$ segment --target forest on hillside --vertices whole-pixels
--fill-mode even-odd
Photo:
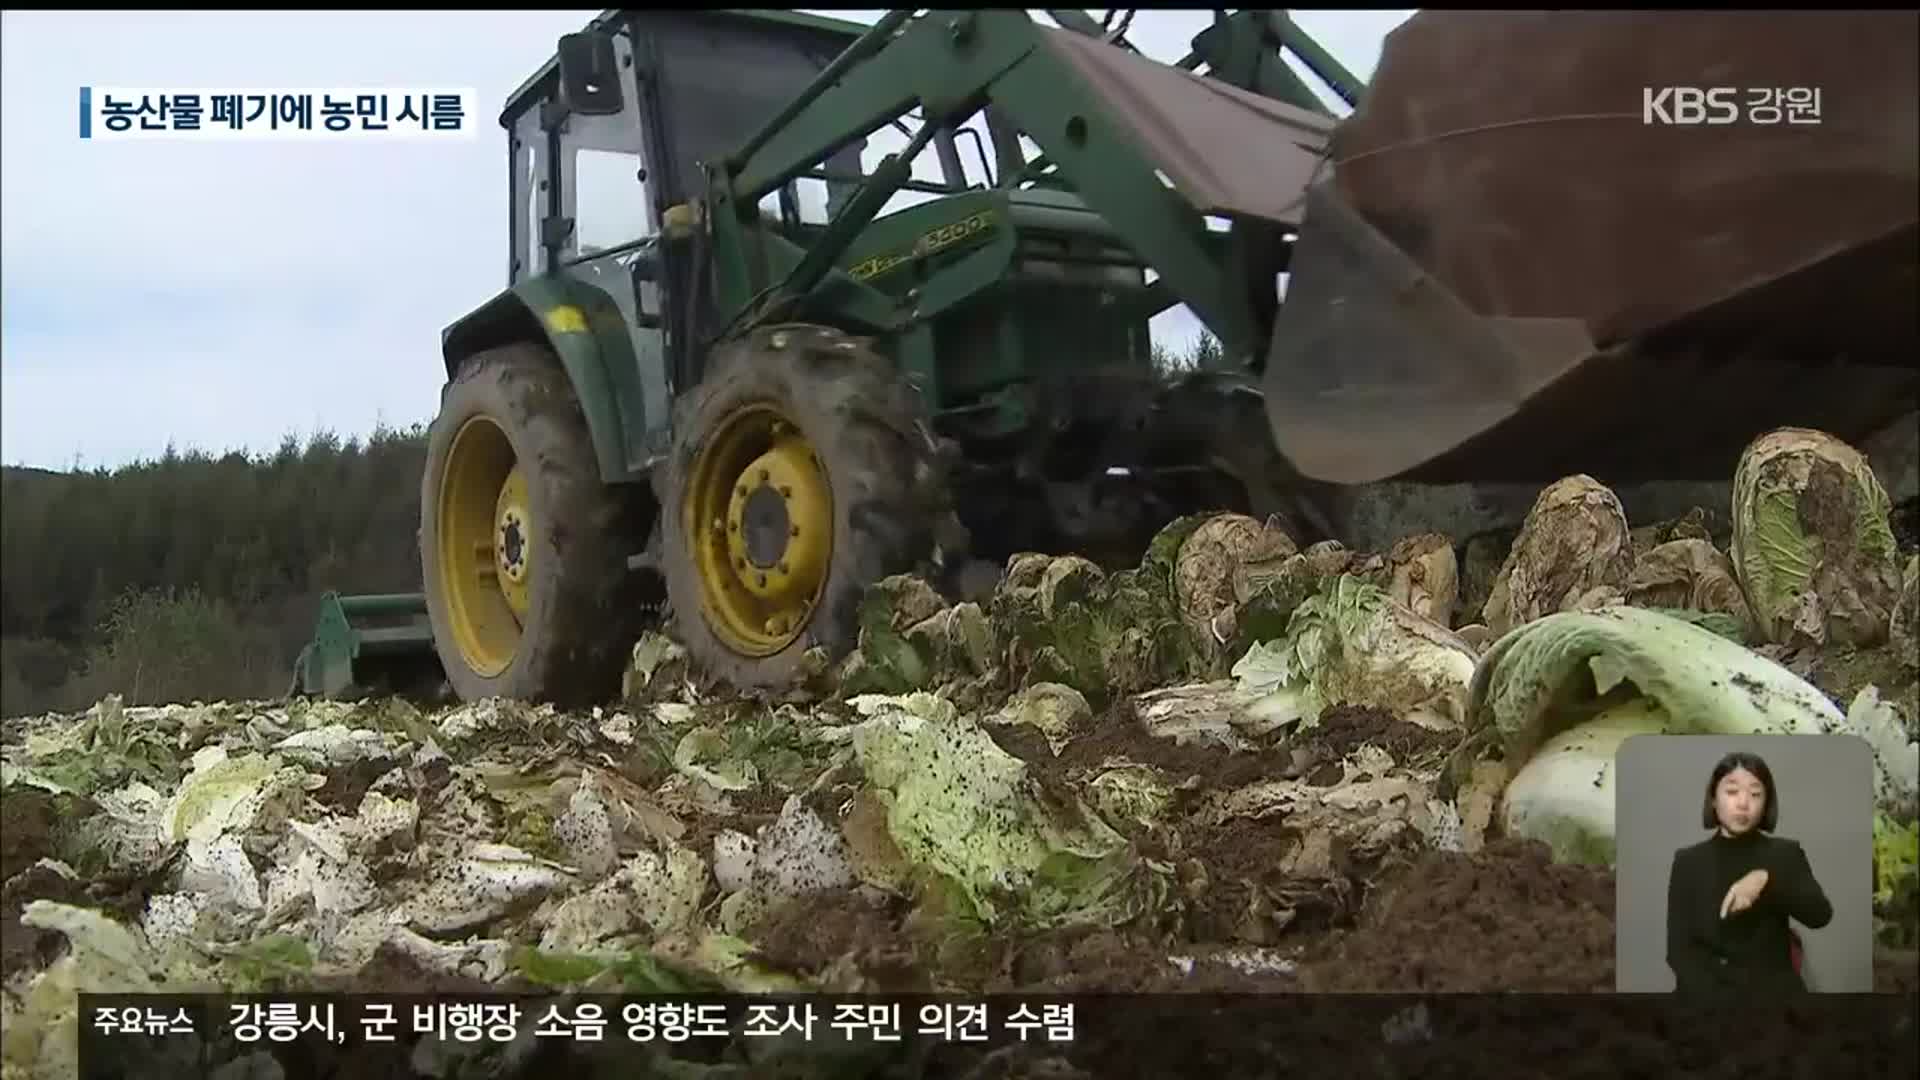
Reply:
[[[0,711],[7,715],[86,707],[106,692],[121,692],[133,703],[281,695],[287,688],[293,659],[311,631],[319,595],[330,588],[353,592],[418,591],[420,574],[416,535],[425,432],[418,426],[407,431],[380,430],[364,440],[321,434],[302,443],[290,437],[271,455],[174,453],[118,469],[64,472],[7,467],[0,484]]]
[[[106,693],[120,693],[129,704],[277,697],[289,688],[294,660],[311,634],[321,593],[416,592],[422,587],[417,541],[419,488],[426,443],[424,424],[407,430],[378,430],[364,440],[321,434],[304,441],[289,436],[271,455],[176,453],[122,467],[64,472],[10,467],[0,471],[0,716],[87,708]],[[1220,345],[1205,334],[1184,354],[1155,347],[1155,366],[1167,374],[1216,360]]]

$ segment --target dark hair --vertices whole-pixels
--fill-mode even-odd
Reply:
[[[1777,791],[1770,769],[1761,757],[1751,752],[1733,751],[1724,756],[1715,766],[1707,783],[1702,812],[1702,828],[1716,829],[1720,826],[1715,809],[1715,791],[1719,783],[1730,773],[1737,770],[1745,770],[1759,780],[1765,790],[1765,804],[1761,818],[1756,827],[1759,831],[1770,833],[1777,827],[1779,808]]]

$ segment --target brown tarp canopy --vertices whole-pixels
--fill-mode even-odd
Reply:
[[[1040,35],[1043,46],[1078,74],[1111,108],[1110,118],[1125,124],[1141,150],[1200,212],[1211,215],[1248,217],[1297,225],[1306,187],[1312,182],[1334,120],[1172,66],[1160,64],[1088,36],[1049,29]]]

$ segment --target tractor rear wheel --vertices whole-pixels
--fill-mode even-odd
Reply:
[[[602,483],[582,410],[556,357],[540,345],[516,343],[478,353],[462,365],[445,391],[430,433],[421,492],[420,551],[434,642],[453,691],[466,702],[493,697],[571,705],[597,704],[618,696],[621,670],[646,608],[625,556],[644,534],[644,509],[631,491]]]
[[[890,574],[913,572],[934,553],[937,539],[953,542],[945,491],[919,394],[866,342],[817,325],[767,327],[715,347],[708,375],[676,405],[673,448],[659,476],[662,568],[679,640],[699,666],[741,688],[778,689],[794,682],[807,651],[817,645],[836,660],[857,642],[858,610],[867,586]]]

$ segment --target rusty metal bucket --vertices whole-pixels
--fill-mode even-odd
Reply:
[[[1916,297],[1920,287],[1919,15],[1893,12],[1420,13],[1390,35],[1366,100],[1333,136],[1326,176],[1311,190],[1263,378],[1277,446],[1303,473],[1320,481],[1534,481],[1584,470],[1609,482],[1726,477],[1749,439],[1772,425],[1805,424],[1857,439],[1913,409],[1920,387]],[[1664,88],[1712,89],[1740,115],[1730,124],[1693,124]],[[1818,90],[1818,120],[1784,100],[1748,91]]]

